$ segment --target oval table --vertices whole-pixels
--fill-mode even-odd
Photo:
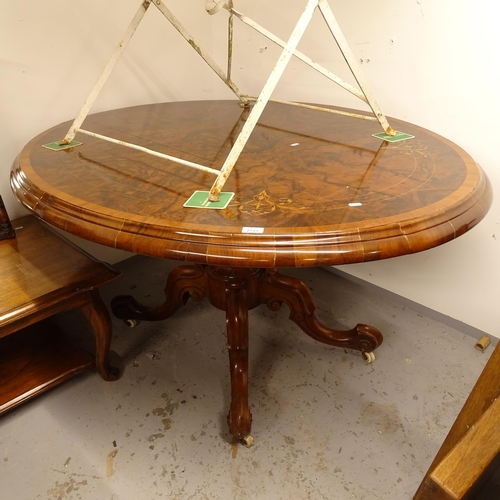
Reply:
[[[290,308],[290,317],[305,333],[322,343],[361,351],[367,356],[382,343],[382,334],[374,327],[361,324],[345,332],[329,328],[316,320],[311,293],[302,281],[277,272],[279,268],[336,265],[373,261],[422,251],[452,240],[475,226],[487,213],[493,197],[488,179],[473,159],[457,145],[425,129],[397,120],[390,120],[393,128],[416,137],[398,142],[388,142],[372,136],[380,131],[376,122],[270,102],[223,189],[236,194],[226,209],[218,210],[183,207],[195,190],[210,190],[214,175],[80,133],[77,137],[83,145],[56,152],[42,146],[62,139],[70,126],[69,122],[45,131],[30,142],[15,161],[11,173],[11,185],[19,201],[41,219],[57,227],[91,241],[145,255],[190,262],[174,269],[167,278],[165,303],[153,308],[144,307],[129,296],[116,297],[111,304],[115,316],[128,320],[161,320],[170,316],[190,299],[197,301],[207,297],[216,308],[225,310],[231,375],[231,403],[228,418],[230,433],[250,444],[251,417],[248,399],[248,310],[264,303],[274,311],[284,303]],[[94,114],[86,118],[85,129],[219,170],[250,112],[235,101],[195,101],[146,105]]]

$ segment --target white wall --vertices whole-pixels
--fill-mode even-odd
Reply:
[[[355,55],[363,61],[362,67],[384,112],[433,130],[459,144],[480,163],[489,176],[496,192],[500,192],[500,172],[496,169],[500,128],[496,113],[500,112],[498,55],[500,38],[494,1],[481,0],[329,0]],[[12,161],[28,140],[47,128],[74,117],[139,4],[139,0],[26,0],[22,2],[0,1],[0,190],[12,219],[25,213],[9,191],[9,172]],[[497,201],[484,221],[471,232],[446,245],[420,254],[378,262],[347,266],[343,270],[498,337],[497,327],[500,284],[499,264],[500,220],[499,206]],[[196,99],[231,98],[232,94],[217,80],[155,8],[150,10],[92,111],[159,101]],[[234,78],[248,93],[259,91],[279,52],[270,42],[236,22]],[[292,63],[275,95],[279,97],[359,107],[359,103],[298,62]],[[226,13],[209,16],[204,11],[205,0],[165,0],[167,4],[223,65]],[[235,7],[286,39],[307,0],[234,0]],[[350,77],[319,15],[299,48],[346,79]],[[93,251],[100,258],[115,261],[126,255],[94,246]]]

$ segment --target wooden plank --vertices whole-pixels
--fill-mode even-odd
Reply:
[[[500,348],[498,344],[483,370],[463,407],[444,442],[435,457],[418,490],[414,497],[414,500],[438,500],[457,497],[439,496],[437,490],[439,489],[434,481],[430,479],[436,469],[445,458],[454,448],[468,433],[470,429],[474,428],[478,425],[482,415],[489,411],[489,408],[495,404],[495,408],[498,408],[498,403],[496,399],[500,396]]]
[[[446,493],[446,498],[455,499],[463,499],[500,452],[500,414],[500,399],[496,399],[488,409],[462,439],[438,465],[431,475],[431,481]]]

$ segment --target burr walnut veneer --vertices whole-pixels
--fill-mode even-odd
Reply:
[[[167,279],[165,303],[153,309],[143,307],[130,297],[117,297],[112,306],[116,316],[126,319],[166,319],[189,299],[200,300],[206,296],[214,306],[226,312],[232,388],[232,400],[229,415],[230,432],[239,439],[250,434],[251,417],[248,405],[248,310],[263,303],[276,310],[284,303],[290,307],[291,319],[311,337],[327,344],[371,352],[383,341],[377,328],[361,324],[348,331],[331,330],[316,319],[311,294],[302,282],[279,273],[277,268],[334,265],[371,261],[422,251],[455,239],[478,223],[488,211],[492,198],[489,181],[473,159],[455,144],[431,132],[408,123],[391,120],[392,128],[416,136],[410,140],[391,144],[371,136],[379,131],[378,123],[272,103],[266,109],[223,190],[236,193],[230,205],[224,210],[186,208],[182,206],[195,190],[209,190],[214,176],[89,136],[76,137],[84,144],[59,153],[42,148],[43,144],[63,139],[70,123],[61,124],[39,135],[24,148],[12,168],[12,186],[19,200],[42,219],[79,236],[102,244],[151,256],[190,262],[175,269]],[[216,168],[221,166],[248,114],[236,101],[201,101],[147,105],[89,115],[85,129]]]

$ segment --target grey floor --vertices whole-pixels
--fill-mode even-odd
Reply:
[[[474,349],[475,339],[419,314],[375,291],[318,268],[289,272],[302,278],[313,290],[319,318],[333,326],[353,327],[359,321],[377,326],[386,336],[374,364],[366,365],[360,355],[314,342],[289,321],[286,306],[276,314],[262,306],[250,312],[251,351],[250,388],[255,445],[251,448],[232,446],[226,423],[229,391],[228,359],[225,344],[224,313],[214,309],[206,302],[189,304],[166,322],[142,323],[133,330],[114,319],[113,359],[125,369],[118,382],[105,382],[93,371],[86,372],[0,418],[0,496],[1,500],[47,499],[51,500],[224,499],[404,500],[410,499],[491,353],[491,346],[484,354]],[[116,294],[132,294],[143,303],[160,303],[166,274],[175,264],[137,256],[118,265],[124,276],[101,290],[106,303]],[[90,332],[79,313],[67,313],[57,321],[87,347],[92,345]]]

